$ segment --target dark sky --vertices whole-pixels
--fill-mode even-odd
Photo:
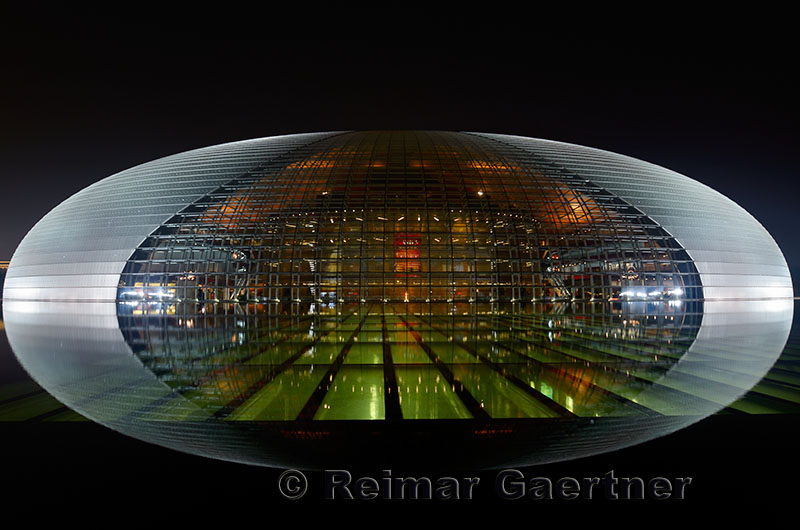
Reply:
[[[300,132],[355,129],[441,129],[506,133],[565,141],[611,150],[662,165],[710,185],[750,211],[776,238],[793,270],[800,272],[800,245],[796,244],[798,106],[792,71],[796,69],[795,50],[788,28],[714,29],[671,26],[588,32],[586,27],[543,31],[520,21],[428,19],[400,29],[401,24],[328,24],[323,20],[299,30],[270,20],[248,21],[246,16],[199,24],[191,20],[148,25],[117,15],[75,15],[71,20],[19,25],[7,16],[1,24],[0,145],[1,207],[0,260],[9,258],[26,231],[51,208],[93,182],[134,165],[196,147],[249,138]]]

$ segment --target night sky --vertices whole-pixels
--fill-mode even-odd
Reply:
[[[743,31],[669,26],[605,32],[580,29],[542,32],[521,22],[427,19],[403,29],[376,24],[310,24],[299,31],[293,26],[223,17],[219,23],[186,21],[144,25],[120,15],[74,15],[72,19],[19,26],[6,16],[1,40],[2,82],[0,86],[0,176],[2,180],[0,260],[8,259],[27,230],[54,206],[93,182],[137,164],[193,148],[249,138],[301,132],[360,129],[439,129],[505,133],[564,141],[610,150],[662,165],[710,185],[748,210],[773,234],[794,271],[800,271],[800,245],[796,245],[798,105],[792,73],[796,66],[790,33],[779,28]]]

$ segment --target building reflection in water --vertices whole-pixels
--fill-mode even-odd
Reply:
[[[61,401],[95,421],[138,438],[205,456],[270,465],[322,466],[333,461],[430,457],[432,442],[440,460],[482,466],[551,461],[604,451],[666,434],[722,409],[756,384],[780,354],[790,328],[793,307],[790,301],[688,302],[677,300],[519,304],[460,303],[444,304],[380,303],[227,303],[202,300],[184,302],[165,300],[121,300],[115,304],[6,301],[6,323],[11,343],[28,372]],[[448,454],[449,443],[460,450]]]

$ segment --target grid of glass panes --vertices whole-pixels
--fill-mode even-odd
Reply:
[[[697,274],[683,249],[661,227],[615,195],[548,160],[489,139],[454,133],[346,133],[317,141],[237,176],[181,211],[147,238],[131,258],[122,277],[125,293],[140,291],[141,296],[120,305],[120,323],[129,345],[161,380],[217,418],[237,420],[517,417],[670,413],[663,403],[653,411],[633,399],[679,359],[695,336],[699,315],[686,299],[701,298]],[[629,306],[608,304],[628,293],[629,299],[657,304],[642,315],[624,315]]]
[[[237,177],[180,212],[152,234],[133,255],[122,278],[125,286],[142,289],[144,298],[262,303],[421,302],[445,306],[460,302],[527,302],[547,300],[607,300],[621,297],[661,297],[701,298],[698,276],[687,254],[668,233],[638,210],[588,180],[542,158],[489,139],[457,133],[361,132],[334,136],[309,145]]]

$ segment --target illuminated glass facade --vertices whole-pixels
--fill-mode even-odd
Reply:
[[[353,301],[431,304],[433,312],[448,311],[442,304],[664,297],[702,299],[702,289],[691,258],[670,234],[635,207],[597,185],[522,150],[480,137],[447,133],[386,133],[352,133],[316,142],[278,168],[255,168],[221,185],[165,221],[132,255],[122,275],[121,299],[163,297],[222,301],[324,303]]]
[[[740,207],[702,184],[657,166],[604,151],[544,140],[477,133],[377,131],[308,134],[253,140],[196,150],[148,163],[107,178],[64,202],[33,228],[12,259],[4,297],[9,338],[22,363],[56,397],[98,422],[157,443],[215,457],[259,463],[295,463],[297,444],[318,455],[363,449],[353,432],[409,443],[408,451],[432,432],[484,454],[484,439],[513,440],[517,444],[483,463],[546,461],[605,450],[671,431],[725,407],[757,381],[786,342],[793,286],[783,256],[768,233]],[[78,336],[53,355],[36,326]]]

